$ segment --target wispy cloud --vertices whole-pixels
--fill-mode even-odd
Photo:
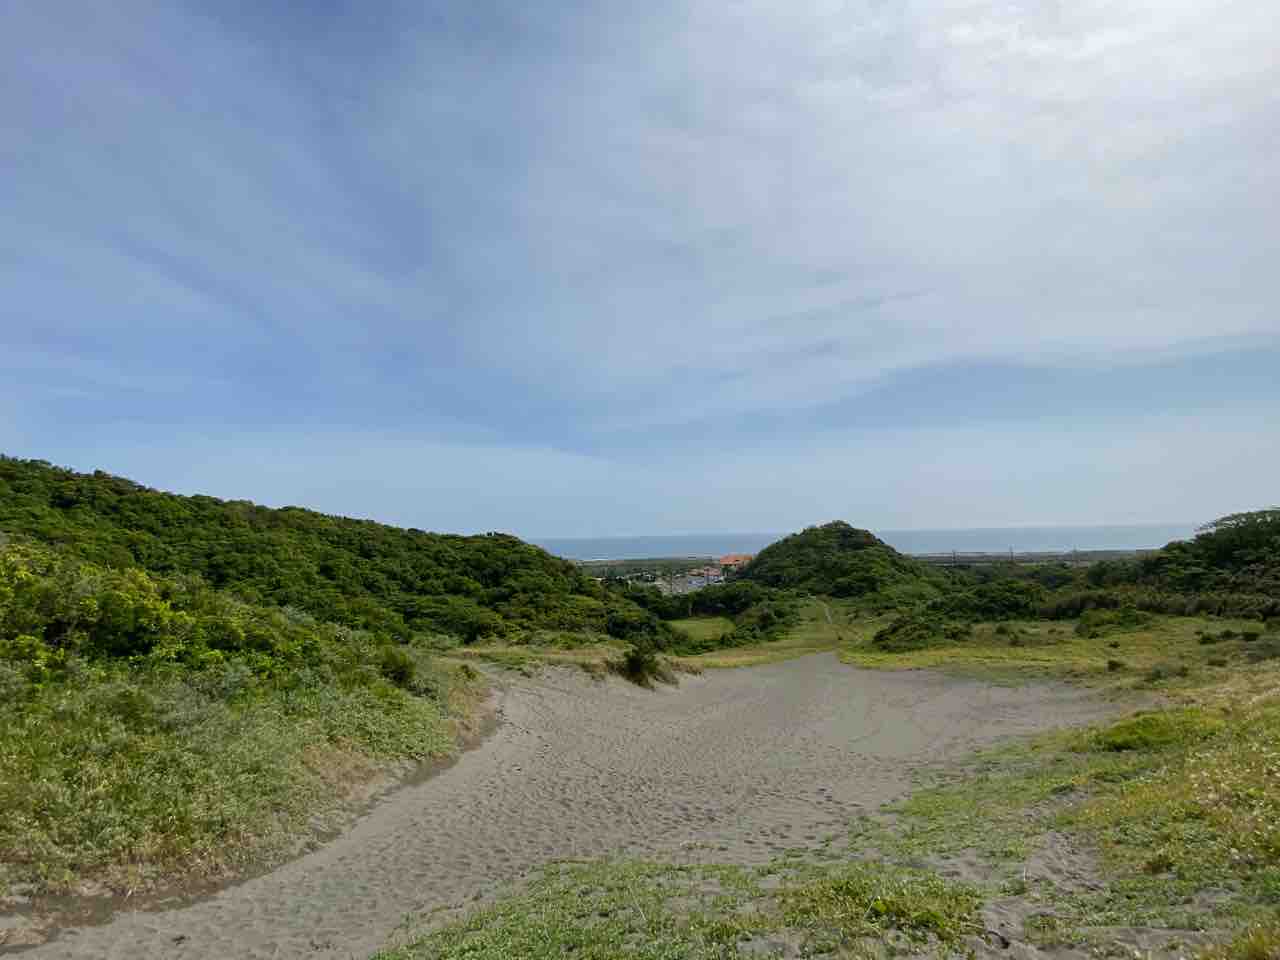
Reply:
[[[656,4],[223,5],[20,5],[8,14],[0,45],[0,355],[0,399],[26,435],[71,434],[126,420],[165,435],[194,423],[218,445],[246,430],[295,430],[298,437],[387,429],[420,441],[625,459],[633,478],[638,450],[759,450],[759,469],[804,471],[835,429],[906,430],[1089,417],[1128,430],[1146,395],[1183,413],[1274,410],[1280,401],[1248,359],[1280,354],[1280,169],[1272,162],[1280,123],[1280,22],[1265,5],[1156,0],[1054,4],[951,0],[923,5],[825,0],[789,5],[665,0]],[[565,489],[588,490],[591,472],[565,462]]]

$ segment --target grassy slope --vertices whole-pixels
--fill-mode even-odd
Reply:
[[[458,720],[466,716],[480,686],[474,672],[440,663],[415,646],[388,643],[367,632],[318,622],[298,612],[247,604],[191,578],[152,577],[136,569],[110,571],[43,547],[0,544],[0,890],[15,883],[58,892],[96,883],[124,891],[190,874],[220,875],[254,857],[276,853],[310,830],[314,818],[335,811],[371,780],[399,764],[454,751]]]

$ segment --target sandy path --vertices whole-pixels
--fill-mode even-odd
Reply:
[[[841,830],[851,816],[905,791],[914,769],[962,754],[995,739],[1100,716],[1106,707],[1077,690],[1053,686],[1001,687],[920,672],[857,671],[824,654],[768,666],[683,678],[679,687],[647,692],[618,681],[594,681],[577,671],[551,670],[536,679],[513,681],[500,693],[503,722],[491,739],[438,776],[392,794],[343,836],[294,862],[184,908],[159,912],[121,912],[105,925],[63,931],[54,941],[22,953],[24,958],[219,958],[365,957],[384,943],[407,913],[467,901],[551,859],[628,852],[688,856],[688,844],[712,844],[715,860],[750,863]]]

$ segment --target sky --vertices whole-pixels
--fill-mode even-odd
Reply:
[[[794,0],[513,3],[487,0],[75,4],[46,0],[7,7],[0,37],[0,452],[128,476],[156,488],[312,508],[448,532],[503,530],[538,538],[790,529],[838,518],[876,529],[1199,521],[1280,501],[1280,20],[1267,3],[1176,0]]]

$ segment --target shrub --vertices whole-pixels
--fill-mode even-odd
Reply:
[[[906,652],[943,644],[964,642],[972,636],[972,628],[968,624],[949,622],[921,613],[902,615],[876,633],[871,643],[885,652]]]
[[[1117,722],[1088,736],[1081,746],[1086,750],[1096,752],[1155,751],[1198,742],[1218,733],[1224,726],[1221,720],[1211,717],[1199,710],[1186,709],[1138,714]]]
[[[403,689],[408,689],[413,685],[417,672],[417,664],[413,657],[403,648],[387,644],[381,648],[379,656],[379,668],[382,675],[397,686]]]
[[[1155,683],[1174,678],[1186,678],[1190,673],[1190,667],[1185,664],[1173,664],[1163,663],[1151,667],[1144,676],[1144,680],[1149,683]]]
[[[1110,632],[1124,631],[1140,629],[1150,624],[1153,619],[1151,614],[1130,605],[1114,609],[1090,609],[1082,613],[1075,629],[1077,635],[1090,638],[1098,637]]]
[[[1270,637],[1251,646],[1247,653],[1249,662],[1255,663],[1280,658],[1280,637]]]

